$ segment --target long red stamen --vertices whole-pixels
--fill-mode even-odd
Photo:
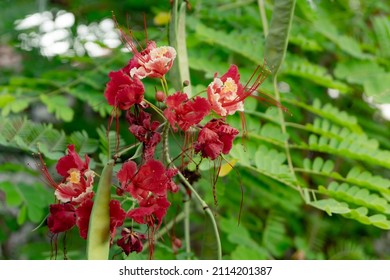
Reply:
[[[135,38],[132,31],[128,26],[128,28],[130,35],[130,40],[128,37],[122,30],[120,27],[118,22],[114,14],[114,12],[112,15],[116,28],[119,30],[121,34],[120,39],[124,45],[128,48],[130,52],[132,52],[135,57],[145,63],[146,62],[140,54],[140,53],[138,50],[137,46],[141,46],[137,40]],[[142,52],[142,47],[140,47],[140,48]]]
[[[258,91],[258,93],[262,95],[263,96],[256,96],[252,95],[250,96],[260,101],[266,101],[266,103],[268,103],[279,108],[286,113],[287,113],[291,114],[287,108],[285,107],[279,102],[271,96],[263,92]]]
[[[144,23],[145,37],[145,41],[147,44],[148,40],[147,25],[146,22],[146,14],[144,13],[143,15],[144,19]]]
[[[260,65],[256,67],[255,71],[253,73],[248,81],[245,85],[244,87],[244,91],[242,95],[238,96],[233,100],[228,102],[224,102],[222,106],[230,106],[238,103],[244,100],[248,97],[252,95],[253,92],[257,90],[259,86],[260,86],[268,76],[263,74],[265,69],[265,62],[259,73],[258,72],[260,68]],[[258,73],[256,78],[253,84],[248,88],[248,86],[252,79],[255,77],[256,73]]]
[[[54,189],[56,189],[58,188],[58,184],[54,181],[50,174],[44,161],[43,160],[42,154],[39,152],[38,153],[39,162],[38,160],[36,163],[37,168],[41,171],[44,178],[45,183]]]

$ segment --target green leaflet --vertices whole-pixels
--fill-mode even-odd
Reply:
[[[343,127],[345,127],[358,134],[363,134],[362,129],[358,122],[356,117],[350,114],[345,111],[342,111],[333,105],[329,103],[323,104],[320,100],[316,98],[311,105],[305,103],[290,99],[283,100],[289,103],[300,107],[310,112],[327,119]]]
[[[102,93],[102,88],[101,90],[97,90],[85,84],[76,84],[78,85],[68,88],[67,87],[67,92],[78,99],[83,101],[90,105],[91,109],[96,112],[100,114],[101,117],[105,117],[109,116],[112,111],[112,107],[108,104],[104,97]]]
[[[287,165],[285,162],[286,161],[286,157],[284,153],[281,153],[274,149],[270,149],[263,145],[259,145],[256,150],[252,149],[248,146],[247,150],[240,145],[234,145],[230,153],[231,157],[238,159],[238,164],[249,168],[259,173],[290,186],[294,183],[294,178]],[[254,155],[252,162],[248,160],[248,154]]]
[[[304,58],[297,56],[298,55],[287,54],[287,56],[283,70],[283,74],[284,73],[292,76],[304,78],[303,79],[312,81],[312,82],[322,86],[339,90],[342,93],[347,93],[350,89],[348,85],[344,83],[334,79],[328,72],[326,68],[320,65],[315,64]]]
[[[43,95],[43,93],[40,97],[41,101],[47,106],[47,110],[51,113],[53,113],[57,119],[62,120],[66,122],[68,122],[72,121],[74,115],[74,111],[69,107],[68,102],[69,101],[66,97],[62,96],[53,96]]]
[[[344,201],[351,205],[356,205],[363,206],[367,208],[383,214],[390,214],[390,206],[385,198],[381,197],[376,193],[371,193],[368,189],[355,186],[351,186],[345,183],[340,184],[336,182],[332,182],[327,187],[319,186],[319,192],[327,195],[340,201]]]
[[[17,148],[29,152],[37,153],[38,149],[45,157],[56,160],[63,155],[67,143],[73,143],[82,154],[90,154],[97,150],[98,146],[97,140],[89,138],[88,134],[84,131],[77,131],[68,136],[61,130],[54,129],[51,124],[42,124],[33,122],[23,117],[0,117],[0,145],[7,147]]]
[[[388,72],[389,73],[385,73],[377,75],[371,79],[367,80],[365,80],[364,85],[365,92],[367,96],[372,97],[375,102],[378,103],[390,103],[390,73]]]
[[[281,214],[274,210],[270,212],[267,218],[263,235],[262,245],[274,256],[278,257],[282,257],[285,253],[288,248],[289,248],[291,241],[286,233],[285,222],[286,224],[285,218]]]
[[[344,34],[340,34],[338,29],[336,25],[328,18],[330,17],[325,17],[319,13],[317,15],[318,17],[310,23],[310,27],[312,28],[332,42],[341,50],[347,54],[355,58],[360,59],[372,59],[373,56],[364,52],[362,47],[359,42],[352,37]]]
[[[346,80],[351,83],[357,84],[363,86],[364,92],[367,96],[372,97],[375,102],[380,103],[390,103],[390,89],[389,91],[390,83],[390,72],[386,72],[384,68],[374,61],[348,61],[338,63],[335,70],[335,75],[340,78]]]
[[[18,224],[23,224],[27,220],[37,224],[41,221],[45,214],[47,205],[52,202],[52,196],[51,191],[39,184],[14,183],[12,182],[2,181],[4,182],[0,182],[0,190],[4,192],[6,196],[6,205],[10,207],[17,207],[20,209],[17,220]]]
[[[340,79],[343,79],[350,83],[361,85],[363,85],[365,81],[375,78],[379,74],[385,73],[385,69],[376,62],[374,61],[345,60],[347,61],[342,61],[338,62],[334,71],[335,76]]]
[[[29,152],[38,152],[38,146],[41,153],[51,159],[57,159],[64,154],[62,153],[66,148],[66,137],[63,131],[59,131],[53,128],[51,124],[47,125],[33,122],[23,117],[4,118],[0,117],[0,145],[16,148]]]
[[[98,148],[99,143],[97,139],[90,139],[86,131],[82,130],[83,131],[76,131],[72,133],[69,137],[69,143],[71,143],[75,145],[77,151],[78,151],[79,155],[89,154],[93,154]]]
[[[322,210],[326,212],[330,216],[334,213],[339,214],[343,214],[348,213],[351,211],[346,203],[341,203],[334,199],[321,199],[323,200],[319,200],[311,202],[309,204],[314,207]]]
[[[390,169],[390,151],[381,149],[374,147],[367,146],[363,138],[359,138],[355,139],[352,137],[344,138],[346,139],[340,141],[334,138],[330,138],[323,136],[318,137],[316,134],[310,134],[308,143],[310,150],[322,152],[337,155],[344,157],[348,157],[352,159],[361,160],[368,163],[385,167]]]
[[[373,26],[376,37],[379,47],[379,55],[383,57],[384,58],[390,58],[390,19],[383,15],[379,15],[381,16],[375,16],[373,19]]]
[[[268,255],[269,255],[267,251],[264,247],[259,246],[255,239],[252,238],[249,232],[245,227],[238,225],[236,220],[224,218],[222,218],[219,224],[222,232],[227,233],[227,240],[231,243],[238,246],[233,250],[232,255],[232,259],[267,259]]]
[[[205,43],[213,45],[222,47],[223,49],[227,49],[239,54],[253,62],[257,64],[263,64],[263,52],[262,48],[264,41],[256,29],[249,28],[241,30],[232,30],[228,33],[220,30],[215,30],[196,20],[192,19],[191,21],[194,26],[195,24],[195,34],[198,39]]]
[[[276,75],[277,74],[284,59],[286,52],[288,42],[288,38],[292,23],[294,12],[295,4],[296,0],[275,0],[273,14],[271,22],[270,27],[269,33],[266,40],[265,49],[265,55],[267,64],[270,68],[273,74]]]
[[[111,194],[111,184],[114,161],[110,160],[105,166],[101,174],[91,214],[88,232],[87,245],[87,258],[90,260],[107,260],[109,255],[110,241],[110,211],[109,206]]]

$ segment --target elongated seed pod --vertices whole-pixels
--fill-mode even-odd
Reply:
[[[273,13],[270,26],[269,32],[266,39],[265,50],[265,55],[267,64],[270,68],[273,74],[276,75],[280,68],[285,56],[288,42],[289,33],[291,28],[294,12],[295,4],[296,0],[275,0],[274,5]]]
[[[87,256],[88,260],[107,260],[109,256],[110,240],[110,211],[109,207],[111,192],[111,184],[114,161],[110,160],[105,166],[101,174],[90,218],[87,242]]]

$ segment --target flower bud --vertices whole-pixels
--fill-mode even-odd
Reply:
[[[164,102],[164,101],[166,97],[165,93],[162,91],[157,91],[155,97],[158,102]]]

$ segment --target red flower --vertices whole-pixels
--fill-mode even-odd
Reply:
[[[77,221],[77,225],[79,229],[80,236],[84,239],[87,239],[89,224],[90,217],[93,205],[93,201],[90,199],[84,202],[76,209]]]
[[[199,133],[197,141],[194,145],[195,152],[197,153],[201,152],[202,157],[207,157],[213,160],[218,157],[221,153],[225,154],[229,153],[232,147],[232,143],[237,134],[239,133],[238,130],[232,127],[227,124],[221,119],[213,119],[205,125]]]
[[[150,159],[137,170],[137,166],[136,163],[132,161],[128,161],[123,164],[121,169],[117,175],[118,179],[121,184],[123,189],[127,191],[135,198],[139,200],[142,200],[149,196],[150,192],[158,196],[165,196],[168,189],[169,190],[174,192],[179,189],[172,180],[177,171],[170,169],[166,170],[163,164],[159,160]]]
[[[250,80],[254,77],[258,70],[260,69],[260,71],[256,78],[254,83],[248,89],[247,87],[250,81],[244,86],[239,82],[240,78],[240,74],[238,73],[238,69],[236,65],[231,65],[228,71],[219,79],[216,72],[213,82],[210,83],[207,89],[208,97],[212,109],[219,115],[224,117],[225,116],[234,114],[237,111],[244,111],[244,99],[251,95],[259,87],[266,77],[263,73],[259,66],[253,74]]]
[[[153,158],[154,156],[155,149],[158,144],[161,140],[161,134],[156,131],[160,124],[158,121],[151,122],[151,115],[143,111],[139,112],[138,116],[133,114],[128,111],[128,113],[126,117],[130,125],[129,129],[132,134],[136,137],[136,139],[143,143],[143,149],[144,147],[143,156],[143,160],[145,161]]]
[[[140,80],[146,77],[155,78],[161,78],[169,71],[173,64],[173,62],[176,57],[176,53],[175,49],[169,46],[156,47],[156,43],[153,41],[149,41],[147,44],[147,48],[141,52],[138,52],[134,44],[129,44],[135,56],[130,60],[128,65],[125,67],[125,71],[132,77],[138,77]]]
[[[179,92],[176,93],[166,98],[166,104],[167,108],[164,110],[164,114],[167,119],[175,131],[177,131],[176,124],[184,131],[188,130],[191,126],[197,124],[209,113],[210,109],[210,103],[205,98],[199,97],[189,100],[187,94]]]
[[[80,235],[83,239],[87,239],[90,217],[92,211],[93,205],[93,200],[87,200],[78,207],[76,211],[77,219],[77,225],[79,229]],[[110,200],[110,231],[111,243],[116,233],[116,228],[121,226],[126,216],[126,212],[121,208],[119,201],[115,200]]]
[[[122,110],[127,110],[135,104],[139,104],[143,101],[144,93],[144,86],[137,76],[132,78],[122,70],[118,71],[113,71],[108,74],[111,79],[107,84],[106,89],[104,95],[108,102],[112,106],[117,107]]]
[[[95,173],[90,170],[82,173],[76,169],[68,169],[69,175],[64,183],[60,183],[57,187],[55,191],[55,195],[59,201],[65,203],[69,202],[75,205],[82,203],[84,201],[92,198],[94,194],[93,189],[93,185]]]
[[[72,144],[68,146],[68,154],[58,160],[56,167],[58,174],[59,174],[64,177],[68,177],[69,175],[68,171],[72,169],[75,169],[80,171],[81,172],[89,169],[88,165],[90,160],[88,156],[86,154],[85,157],[85,162],[82,161],[82,160],[75,150],[74,145]]]
[[[157,226],[158,227],[161,225],[163,217],[165,217],[168,208],[169,208],[170,204],[165,196],[159,197],[153,196],[149,196],[140,202],[139,207],[135,209],[131,210],[127,213],[127,217],[131,218],[136,222],[140,224],[146,224],[151,227]]]
[[[61,183],[57,184],[51,177],[44,162],[40,154],[41,165],[41,169],[45,178],[49,185],[55,189],[55,195],[59,201],[65,203],[70,202],[75,205],[82,203],[85,200],[93,197],[93,190],[94,172],[89,169],[89,157],[85,155],[85,163],[74,150],[74,145],[68,145],[68,154],[61,158],[59,160],[56,166],[57,172],[64,177]]]
[[[123,225],[124,220],[126,217],[126,213],[122,208],[119,201],[117,200],[111,200],[110,203],[110,230],[111,242],[112,242],[115,236],[116,232],[116,228],[117,228]]]
[[[64,232],[72,228],[76,223],[76,213],[73,205],[69,204],[53,204],[49,206],[50,210],[50,214],[47,220],[47,223],[50,231],[55,234],[62,232]]]
[[[142,234],[136,232],[131,229],[125,228],[123,228],[121,233],[122,237],[121,239],[117,240],[117,245],[121,247],[126,255],[129,255],[130,253],[135,251],[137,253],[141,252],[143,248],[142,240],[146,240],[146,235]]]
[[[238,73],[238,69],[236,65],[231,65],[227,73],[224,74],[221,78],[217,78],[217,72],[215,75],[213,82],[210,83],[207,89],[208,97],[211,107],[218,115],[223,116],[234,114],[238,110],[243,111],[244,106],[243,101],[240,97],[244,95],[244,89],[241,83],[239,82],[240,78],[240,74]]]

